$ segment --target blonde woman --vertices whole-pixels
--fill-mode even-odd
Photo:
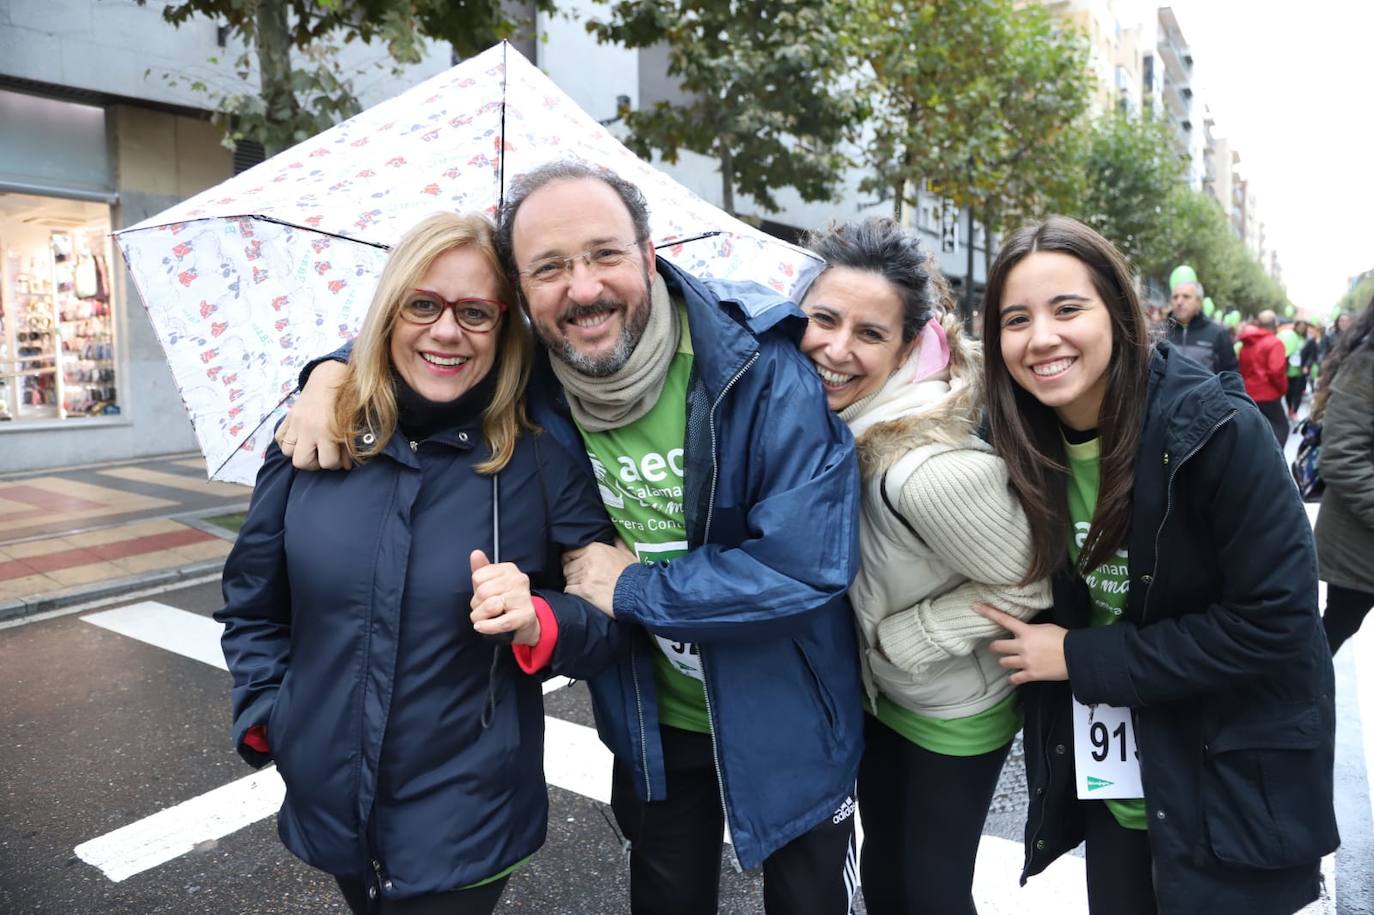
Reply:
[[[562,551],[610,538],[595,486],[551,436],[539,436],[524,417],[524,390],[529,370],[530,334],[517,314],[484,217],[438,214],[419,223],[397,244],[385,268],[340,389],[333,422],[355,467],[349,472],[297,473],[275,445],[268,452],[244,527],[224,570],[223,647],[233,676],[233,741],[255,768],[274,760],[288,790],[279,818],[280,837],[292,853],[335,876],[351,911],[375,913],[490,913],[511,875],[544,841],[548,805],[542,772],[543,706],[538,682],[521,674],[504,638],[532,647],[551,620],[548,606],[576,600],[559,593]]]

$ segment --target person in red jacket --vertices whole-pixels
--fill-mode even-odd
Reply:
[[[1286,351],[1283,342],[1276,337],[1277,317],[1273,311],[1265,310],[1258,315],[1255,323],[1244,327],[1239,336],[1242,347],[1239,356],[1239,366],[1246,390],[1271,425],[1281,449],[1290,431],[1288,418],[1282,401],[1288,388]]]

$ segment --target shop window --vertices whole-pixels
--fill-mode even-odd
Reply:
[[[98,204],[17,194],[0,194],[0,421],[56,420],[118,415],[121,411],[118,393],[115,306],[111,285],[108,208]]]

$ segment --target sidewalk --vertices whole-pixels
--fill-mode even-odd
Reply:
[[[219,571],[235,534],[206,520],[246,510],[251,488],[206,480],[204,460],[197,454],[181,454],[132,461],[0,475],[0,621]]]

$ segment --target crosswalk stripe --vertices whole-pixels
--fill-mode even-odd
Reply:
[[[227,667],[220,644],[223,626],[209,617],[193,613],[155,601],[143,601],[138,603],[81,617],[83,621],[120,634],[227,671]]]
[[[119,882],[188,853],[204,842],[216,840],[253,824],[277,812],[285,795],[285,787],[274,767],[269,767],[76,846],[75,853],[80,859],[98,868],[113,882]]]

